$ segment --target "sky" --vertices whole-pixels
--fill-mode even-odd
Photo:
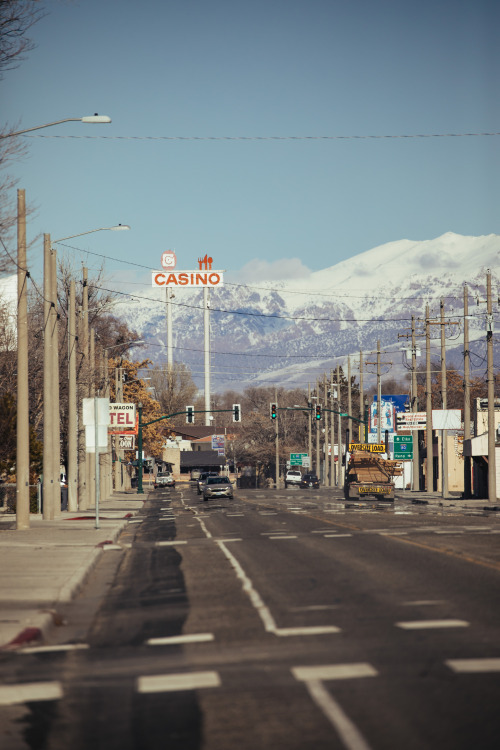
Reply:
[[[42,233],[50,233],[52,240],[120,223],[130,225],[130,232],[97,232],[66,242],[58,251],[92,270],[104,262],[107,275],[126,292],[150,275],[146,269],[159,269],[161,254],[170,248],[177,254],[177,270],[197,268],[197,259],[208,253],[227,278],[250,284],[266,279],[302,277],[389,241],[433,239],[449,231],[467,235],[498,233],[500,218],[500,136],[402,138],[397,136],[500,132],[498,29],[500,4],[491,0],[277,0],[47,0],[47,15],[31,31],[36,47],[18,69],[6,73],[0,84],[3,119],[19,129],[96,113],[112,117],[111,125],[90,125],[74,122],[51,127],[25,138],[30,154],[11,168],[34,211],[28,222],[28,241],[37,238],[30,256],[30,268],[41,275]]]

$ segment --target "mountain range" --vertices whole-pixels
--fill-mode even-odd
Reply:
[[[422,335],[427,303],[431,318],[439,318],[442,298],[446,317],[446,363],[463,368],[463,284],[468,283],[471,343],[473,374],[482,374],[485,369],[485,296],[487,269],[491,269],[494,307],[497,312],[500,250],[500,235],[472,237],[449,232],[437,238],[423,241],[400,240],[375,247],[325,269],[292,279],[255,282],[247,285],[230,283],[210,291],[211,390],[221,392],[227,390],[241,391],[248,386],[304,387],[340,364],[345,371],[347,356],[351,355],[353,375],[359,371],[359,354],[362,349],[365,386],[373,380],[375,352],[379,340],[382,352],[382,377],[403,380],[408,364],[402,348],[408,345],[412,315],[416,320],[417,333]],[[204,327],[203,292],[190,289],[178,289],[172,301],[173,360],[185,363],[191,370],[196,383],[203,391],[204,355]],[[152,289],[132,303],[122,302],[115,306],[115,314],[124,318],[146,343],[141,354],[159,365],[166,364],[166,319],[165,290]],[[432,359],[440,360],[440,326],[432,326]],[[422,351],[421,363],[425,362],[425,341],[420,335],[417,342]]]

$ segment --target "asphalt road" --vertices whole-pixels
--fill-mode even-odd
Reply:
[[[38,649],[0,656],[3,683],[45,683],[45,697],[0,707],[3,749],[35,748],[55,750],[171,748],[215,750],[306,749],[488,750],[499,745],[500,657],[500,547],[500,514],[416,505],[398,499],[393,505],[370,503],[346,507],[338,493],[329,490],[237,491],[234,500],[203,501],[192,487],[151,492],[140,516],[130,523],[120,540],[121,549],[105,553],[82,594],[65,612],[68,624],[54,631],[54,645],[65,646],[60,650]]]

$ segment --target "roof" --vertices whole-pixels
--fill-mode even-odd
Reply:
[[[226,460],[225,456],[219,456],[216,451],[180,451],[180,468],[196,468],[222,466],[226,464]]]

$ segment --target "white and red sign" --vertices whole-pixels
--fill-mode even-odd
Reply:
[[[110,432],[116,434],[125,433],[125,434],[131,430],[135,430],[136,424],[136,409],[134,403],[109,403],[109,413],[110,419],[109,426]]]
[[[168,270],[172,270],[175,268],[177,260],[174,252],[170,250],[163,252],[161,259],[161,264],[164,269]]]
[[[176,262],[175,255],[172,251],[168,251],[162,254],[162,265],[165,270],[152,272],[152,287],[192,287],[196,288],[207,287],[215,287],[223,285],[223,270],[212,270],[213,259],[206,254],[202,257],[198,258],[198,270],[177,271],[173,271]],[[174,258],[173,266],[171,256],[172,254]]]

